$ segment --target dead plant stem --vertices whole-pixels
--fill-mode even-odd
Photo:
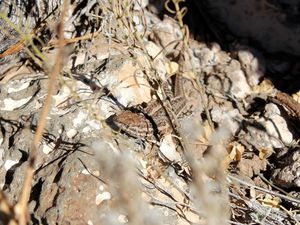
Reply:
[[[33,178],[34,172],[35,163],[38,157],[37,152],[40,141],[41,141],[46,122],[46,119],[49,113],[51,106],[51,101],[56,85],[57,78],[63,66],[63,62],[64,48],[63,50],[64,42],[64,25],[63,21],[67,10],[68,2],[67,0],[64,0],[61,13],[58,28],[58,35],[59,39],[58,43],[59,47],[54,66],[50,73],[50,77],[47,95],[46,97],[44,106],[42,110],[36,132],[33,142],[29,158],[29,163],[27,168],[25,180],[23,186],[22,192],[17,206],[17,214],[19,221],[19,225],[26,225],[28,218],[27,205],[31,190],[31,186]]]

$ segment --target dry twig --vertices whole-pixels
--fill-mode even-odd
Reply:
[[[68,2],[69,1],[65,0],[62,7],[58,28],[59,46],[59,50],[56,57],[56,61],[52,70],[49,76],[50,80],[49,81],[48,91],[43,110],[42,111],[33,142],[29,158],[29,163],[27,168],[26,175],[21,195],[18,203],[16,206],[16,214],[20,225],[26,225],[28,220],[28,214],[27,205],[31,190],[31,186],[35,169],[35,163],[37,159],[38,155],[38,149],[40,141],[42,137],[46,122],[47,114],[48,116],[51,106],[51,101],[56,85],[57,78],[59,74],[63,67],[64,45],[64,25],[63,21],[68,7]]]

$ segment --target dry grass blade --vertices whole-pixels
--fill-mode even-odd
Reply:
[[[10,205],[3,192],[1,190],[0,193],[0,221],[4,223],[4,224],[15,225],[17,224],[17,222],[14,217],[14,213],[12,205]]]
[[[34,173],[34,169],[36,160],[38,156],[37,151],[45,126],[46,122],[46,118],[49,113],[51,105],[51,100],[55,89],[57,78],[60,72],[63,67],[63,61],[62,61],[64,53],[64,25],[63,20],[68,7],[68,1],[66,0],[63,4],[59,22],[58,27],[58,35],[59,39],[58,43],[59,47],[59,50],[56,57],[56,61],[52,70],[49,75],[50,79],[49,83],[47,96],[45,102],[44,107],[42,111],[33,142],[30,154],[28,167],[27,170],[22,192],[18,203],[16,207],[16,212],[18,221],[20,225],[26,225],[28,220],[27,205],[31,190],[31,185]]]
[[[25,41],[23,38],[22,40],[21,40],[14,45],[12,46],[8,49],[2,53],[0,55],[0,59],[12,54],[18,52],[23,48]]]

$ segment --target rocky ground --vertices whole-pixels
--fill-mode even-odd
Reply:
[[[2,27],[0,38],[0,128],[0,182],[2,189],[0,199],[0,224],[27,224],[22,219],[26,218],[29,224],[197,224],[299,224],[300,188],[300,151],[299,147],[300,99],[297,76],[299,72],[299,45],[296,26],[292,19],[295,12],[279,1],[266,1],[257,5],[247,6],[247,13],[237,10],[241,3],[223,5],[218,1],[191,1],[186,4],[175,0],[167,1],[165,6],[159,1],[109,1],[101,0],[85,1],[77,0],[65,5],[58,0],[48,5],[42,1],[22,3],[0,2],[0,23]],[[191,114],[181,119],[175,119],[172,130],[152,141],[133,137],[124,132],[113,129],[107,119],[128,110],[134,114],[143,110],[145,104],[155,99],[172,114],[172,105],[162,86],[166,83],[171,92],[174,88],[173,75],[184,76],[183,90],[189,101],[195,103]],[[264,20],[258,27],[261,35],[255,35],[255,21]],[[245,24],[250,14],[253,27],[247,30]],[[270,30],[274,30],[275,41],[269,34]],[[226,14],[231,8],[233,13],[226,18]],[[135,123],[129,118],[128,127]],[[35,174],[30,178],[31,168]]]

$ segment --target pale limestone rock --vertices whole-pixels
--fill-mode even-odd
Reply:
[[[264,74],[265,72],[265,68],[264,63],[262,55],[258,58],[259,53],[253,49],[243,49],[238,51],[238,57],[244,72],[245,72],[248,81],[251,86],[257,85]]]
[[[106,192],[103,192],[97,195],[96,198],[96,205],[100,205],[103,201],[108,200],[112,199],[110,198],[112,197],[110,192],[104,191]]]
[[[267,132],[270,136],[272,145],[276,148],[281,148],[285,146],[283,145],[288,145],[292,143],[293,139],[293,136],[291,132],[288,127],[287,121],[282,117],[280,111],[276,105],[272,103],[266,105],[265,109],[266,111],[265,116],[269,120],[265,121],[265,125]]]
[[[160,150],[159,154],[162,154],[161,158],[164,160],[164,158],[167,158],[169,161],[174,162],[178,162],[182,160],[180,155],[176,150],[176,144],[175,144],[171,134],[168,134],[163,138],[161,143],[160,146]]]

